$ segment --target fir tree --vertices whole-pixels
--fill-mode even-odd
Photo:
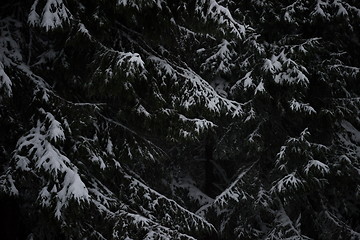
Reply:
[[[359,108],[359,35],[360,5],[354,0],[313,1],[237,1],[227,0],[165,1],[126,0],[108,1],[35,0],[31,1],[6,1],[0,8],[0,160],[0,198],[5,212],[15,214],[9,220],[15,227],[4,229],[5,237],[27,239],[355,239],[360,238],[359,219]]]

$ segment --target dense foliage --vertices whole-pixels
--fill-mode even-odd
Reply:
[[[49,0],[7,1],[0,6],[0,171],[1,231],[6,239],[260,239],[360,239],[360,39],[360,3],[354,0],[289,0],[281,1],[189,0],[181,1],[159,0]]]

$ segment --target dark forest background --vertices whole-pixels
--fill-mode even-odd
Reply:
[[[227,0],[193,0],[177,1],[167,0],[40,0],[14,1],[3,0],[0,9],[0,214],[2,239],[185,239],[360,239],[360,96],[360,3],[355,0],[286,0],[282,1],[260,0],[237,1]]]

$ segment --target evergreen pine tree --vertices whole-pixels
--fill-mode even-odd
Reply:
[[[3,219],[8,225],[2,224],[5,238],[36,239],[335,239],[360,239],[358,199],[360,189],[359,160],[359,66],[359,35],[360,5],[353,0],[307,1],[243,1],[221,0],[171,1],[161,0],[111,1],[34,0],[30,1],[5,1],[0,8],[0,196]]]

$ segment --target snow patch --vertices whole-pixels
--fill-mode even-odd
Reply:
[[[64,4],[62,0],[47,0],[47,1],[42,11],[41,16],[39,16],[36,12],[36,8],[39,0],[35,0],[31,8],[30,12],[28,16],[28,22],[30,25],[43,27],[48,31],[52,29],[54,29],[58,27],[63,27],[64,24],[69,22],[71,18],[71,15],[69,11]]]
[[[290,107],[290,109],[296,112],[303,112],[310,115],[312,114],[316,114],[316,113],[315,109],[311,107],[308,103],[304,103],[300,102],[295,99],[293,99],[289,101]]]
[[[221,5],[215,0],[197,0],[196,5],[196,9],[194,10],[198,13],[200,13],[202,18],[206,21],[210,20],[215,22],[220,25],[224,25],[228,28],[229,28],[231,33],[235,34],[238,38],[242,39],[245,35],[246,30],[247,26],[243,25],[242,25],[235,20],[232,16],[228,8],[225,7]]]
[[[291,190],[296,190],[302,188],[304,185],[304,181],[297,177],[297,173],[296,172],[292,172],[276,182],[274,186],[271,188],[271,192],[285,193]]]
[[[330,168],[325,164],[317,160],[310,160],[307,164],[304,169],[304,172],[308,175],[310,170],[313,169],[317,170],[318,171],[323,175],[324,175],[330,172]]]
[[[0,60],[0,89],[3,89],[5,93],[6,96],[8,97],[12,96],[12,83],[10,79],[6,73],[5,72],[3,63]]]

